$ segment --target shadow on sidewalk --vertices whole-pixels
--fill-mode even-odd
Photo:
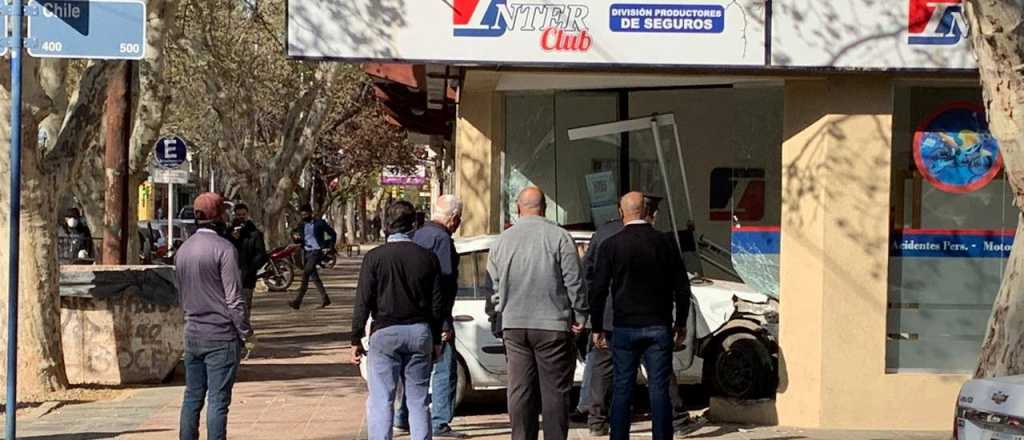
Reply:
[[[116,432],[96,432],[84,433],[62,434],[45,435],[39,436],[18,436],[19,439],[28,440],[90,440],[111,439],[121,435],[132,434],[160,433],[171,431],[167,429],[150,429],[146,430],[136,430]]]
[[[320,379],[354,377],[360,377],[359,367],[345,363],[278,363],[256,364],[243,364],[239,374],[237,382],[263,382],[311,379]]]

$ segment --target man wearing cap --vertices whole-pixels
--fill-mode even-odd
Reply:
[[[183,243],[175,258],[176,275],[185,316],[185,363],[186,384],[180,419],[180,440],[195,440],[199,438],[199,417],[207,398],[207,439],[222,440],[227,438],[226,430],[228,409],[245,339],[252,334],[246,315],[246,304],[242,296],[241,277],[236,249],[224,236],[226,227],[224,199],[215,193],[202,193],[193,202],[199,229]]]
[[[321,308],[326,308],[331,302],[318,272],[318,265],[324,258],[327,251],[334,249],[337,241],[337,233],[324,219],[314,218],[312,207],[308,203],[300,206],[300,214],[303,220],[293,233],[293,239],[303,245],[303,258],[304,264],[302,280],[297,296],[289,305],[294,309],[299,310],[311,279],[322,297]]]

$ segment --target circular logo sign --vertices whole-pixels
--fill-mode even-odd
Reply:
[[[161,138],[154,147],[155,154],[157,165],[164,168],[176,168],[182,164],[187,158],[187,145],[184,139],[177,136]]]
[[[924,120],[917,128],[913,144],[913,152],[916,166],[926,180],[940,190],[952,193],[965,193],[977,190],[987,185],[997,176],[1002,167],[1002,160],[996,140],[989,131],[983,108],[977,104],[966,102],[954,102],[945,106]]]

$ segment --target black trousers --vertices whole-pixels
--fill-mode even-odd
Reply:
[[[537,440],[540,427],[538,416],[543,414],[544,440],[564,440],[568,437],[570,409],[572,405],[570,393],[572,388],[575,365],[575,357],[572,334],[567,331],[553,331],[521,329],[507,329],[503,333],[506,350],[509,376],[508,405],[513,440]]]
[[[589,355],[594,357],[591,362],[592,366],[588,412],[588,426],[595,428],[600,427],[608,424],[612,391],[613,365],[611,347],[607,350],[601,350],[591,344]],[[673,421],[676,429],[686,425],[690,421],[688,412],[677,383],[674,372],[670,377],[670,386],[669,393],[673,409]],[[608,333],[608,339],[612,338],[612,333]]]
[[[303,259],[304,263],[303,274],[299,291],[295,302],[301,304],[304,297],[308,289],[308,285],[311,279],[317,288],[324,302],[329,301],[329,298],[318,272],[318,264],[323,260],[325,253],[321,250],[309,251],[303,250]]]

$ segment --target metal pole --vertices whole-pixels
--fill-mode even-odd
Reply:
[[[11,19],[12,30],[11,47],[11,115],[10,185],[9,240],[9,290],[7,326],[8,330],[7,359],[7,383],[5,431],[5,438],[12,440],[16,438],[17,373],[19,264],[20,255],[21,163],[21,115],[22,93],[21,89],[22,71],[22,48],[23,44],[22,29],[23,0],[13,0]]]
[[[684,256],[678,234],[678,230],[677,217],[675,212],[674,203],[667,171],[664,154],[659,136],[659,125],[656,117],[652,117],[650,124],[660,170],[662,177],[669,208],[670,220],[672,228],[672,235],[675,241],[681,260]]]
[[[167,252],[165,255],[169,256],[173,246],[173,221],[174,215],[173,211],[174,205],[174,198],[173,183],[168,183],[168,204],[167,217],[168,221],[167,234]]]

